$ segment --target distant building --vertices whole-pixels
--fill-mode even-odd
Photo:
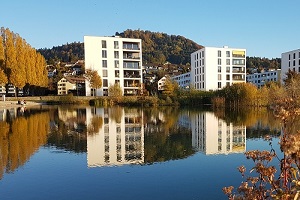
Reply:
[[[102,88],[96,90],[96,96],[108,96],[108,89],[110,85],[119,84],[122,90],[124,95],[134,95],[138,94],[138,90],[143,82],[142,77],[142,43],[141,39],[124,38],[116,37],[104,37],[88,36],[84,36],[85,62],[85,68],[88,69],[96,70],[101,77],[102,78],[103,86]],[[86,95],[90,97],[92,93],[88,83],[86,85]]]
[[[264,71],[260,73],[248,74],[246,77],[246,81],[255,85],[259,88],[265,85],[266,83],[271,82],[275,82],[280,81],[281,75],[281,69],[277,69],[277,70]]]
[[[290,71],[298,72],[299,74],[300,70],[300,49],[296,49],[298,50],[294,50],[287,52],[281,54],[281,79],[282,83],[287,77],[286,75],[290,69]]]
[[[181,75],[172,76],[171,79],[177,82],[180,88],[187,89],[191,88],[190,87],[191,81],[191,74],[189,71],[188,73],[180,74]]]
[[[229,48],[225,45],[223,48],[211,47],[205,47],[191,54],[191,83],[193,87],[197,90],[208,91],[221,89],[227,85],[231,85],[235,83],[242,83],[246,82],[246,49],[233,48]]]
[[[164,77],[163,77],[159,80],[158,81],[157,85],[158,83],[158,91],[163,91],[164,90],[165,82],[167,78],[165,75]]]
[[[84,78],[68,77],[64,77],[58,81],[57,85],[57,89],[58,95],[65,95],[71,93],[78,93],[75,95],[79,95],[81,96],[84,94],[82,94],[85,88],[85,80]]]

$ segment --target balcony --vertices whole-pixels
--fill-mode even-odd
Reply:
[[[132,71],[124,70],[124,78],[141,78],[140,72],[138,71]]]
[[[242,75],[233,74],[232,76],[232,80],[235,81],[245,81],[245,77],[246,76]]]
[[[140,54],[138,53],[124,53],[123,55],[123,59],[128,59],[139,60],[140,58]]]
[[[232,68],[232,73],[245,73],[245,72],[244,68]]]
[[[140,49],[138,43],[123,43],[123,49],[128,50],[138,50],[139,52]]]

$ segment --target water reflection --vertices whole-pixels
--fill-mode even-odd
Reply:
[[[110,165],[136,164],[140,164],[144,163],[144,136],[143,113],[140,109],[125,109],[116,107],[112,109],[106,108],[87,108],[87,115],[88,134],[87,139],[87,159],[88,167],[93,167],[97,166]]]
[[[42,145],[46,144],[47,140],[47,136],[49,129],[49,116],[47,112],[43,112],[39,109],[29,110],[28,109],[25,116],[23,111],[19,116],[17,107],[11,109],[4,109],[0,111],[1,120],[0,121],[0,180],[2,177],[4,172],[9,173],[13,172],[20,166],[24,165],[30,158]]]
[[[0,179],[4,172],[9,173],[24,165],[41,146],[50,147],[48,151],[67,151],[73,153],[87,154],[87,166],[91,167],[132,164],[148,164],[186,158],[199,151],[207,155],[214,154],[242,153],[246,151],[246,132],[248,138],[258,138],[265,134],[272,133],[277,137],[281,127],[267,111],[251,112],[235,114],[231,113],[188,110],[183,110],[172,108],[154,108],[148,109],[115,107],[107,108],[81,107],[50,106],[23,110],[16,108],[0,110]]]
[[[217,117],[214,113],[210,112],[200,112],[198,113],[192,113],[190,119],[191,123],[192,135],[192,139],[193,147],[202,152],[206,154],[220,154],[237,153],[241,153],[245,152],[246,148],[246,126],[240,125],[233,125],[233,123],[229,123],[222,119]]]

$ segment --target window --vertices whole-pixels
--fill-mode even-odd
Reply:
[[[119,70],[115,70],[115,77],[119,78]]]
[[[218,80],[221,80],[221,74],[218,74]]]
[[[103,87],[108,87],[108,80],[107,79],[103,79]]]
[[[202,51],[202,57],[204,57],[204,51]]]
[[[102,66],[103,68],[107,68],[107,60],[102,60]]]
[[[103,77],[107,77],[108,75],[107,70],[103,70]]]
[[[226,67],[226,72],[229,73],[230,73],[230,67]]]
[[[290,59],[290,53],[289,55],[289,61]]]
[[[230,57],[230,51],[226,51],[226,57]]]
[[[293,66],[295,66],[295,60],[293,60]]]
[[[230,75],[226,75],[226,80],[230,80]]]
[[[104,40],[102,40],[102,48],[107,48],[106,41]]]
[[[294,60],[296,57],[294,52],[293,57]]]
[[[226,59],[226,65],[230,65],[230,59]]]
[[[218,65],[221,65],[221,60],[222,59],[218,58]]]
[[[221,82],[218,82],[218,88],[221,88]]]
[[[107,51],[106,50],[102,50],[102,58],[107,58]]]
[[[221,57],[221,52],[222,51],[218,50],[218,57]]]
[[[114,49],[119,49],[119,45],[118,41],[114,41]]]
[[[119,52],[118,51],[114,51],[114,58],[118,59],[119,57]]]
[[[115,68],[119,68],[119,60],[115,60]]]
[[[221,73],[221,66],[218,66],[218,72]]]

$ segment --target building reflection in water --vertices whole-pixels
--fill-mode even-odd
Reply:
[[[87,108],[87,124],[88,128],[87,139],[87,159],[88,167],[106,166],[110,165],[114,166],[128,164],[140,164],[144,163],[144,139],[143,118],[143,114],[141,110],[135,109],[113,108]],[[99,123],[100,121],[102,124],[95,128],[95,124]]]
[[[211,112],[201,112],[197,113],[191,114],[191,119],[192,139],[193,147],[197,150],[202,152],[206,154],[221,154],[238,153],[242,153],[246,151],[246,126],[236,126],[231,123],[227,123],[222,119],[218,118]]]

